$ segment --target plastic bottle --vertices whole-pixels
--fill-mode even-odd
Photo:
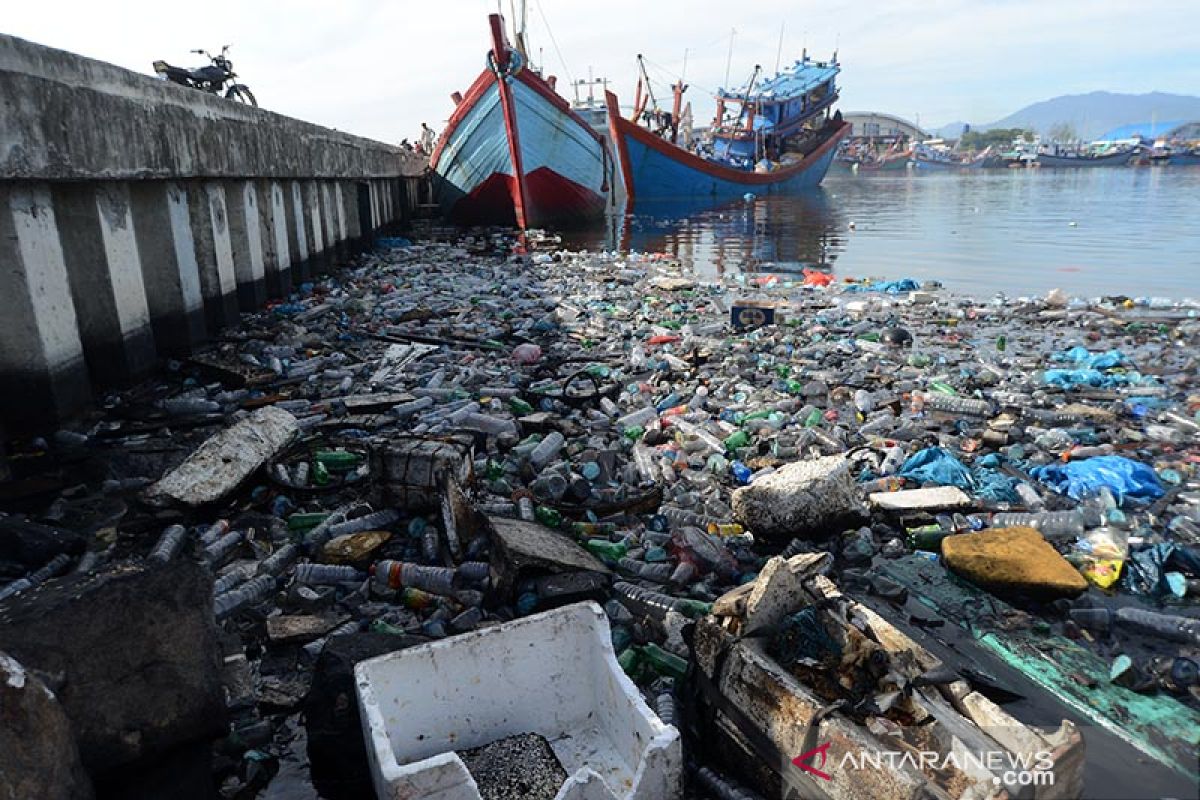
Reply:
[[[25,577],[12,582],[0,589],[0,600],[13,596],[43,583],[58,574],[66,568],[70,562],[70,557],[61,552],[45,565]]]
[[[491,572],[491,566],[488,562],[472,561],[467,561],[458,565],[456,572],[459,578],[467,582],[474,583],[480,582],[489,579]]]
[[[406,588],[413,588],[440,595],[449,595],[454,591],[456,571],[451,568],[420,565],[401,561],[385,560],[377,563],[373,568],[374,580],[377,585],[395,590]]]
[[[300,556],[300,548],[295,544],[289,543],[280,548],[258,564],[258,573],[264,575],[279,576]]]
[[[329,538],[335,538],[343,535],[371,530],[377,530],[385,528],[395,523],[400,517],[399,512],[394,509],[385,509],[329,526]]]
[[[642,427],[658,418],[658,411],[652,406],[648,406],[618,418],[616,422],[619,428],[628,430],[637,427]]]
[[[435,402],[432,397],[426,396],[414,400],[398,404],[392,408],[392,414],[401,419],[405,419],[419,412],[434,406]]]
[[[243,608],[263,601],[276,589],[277,583],[275,578],[271,576],[260,576],[247,582],[236,589],[219,595],[214,598],[214,613],[217,619],[221,620]]]
[[[200,535],[199,540],[202,546],[206,548],[214,543],[223,536],[230,531],[230,524],[228,520],[220,519],[213,523]]]
[[[687,660],[665,650],[656,644],[648,643],[641,648],[641,654],[643,661],[651,666],[661,676],[682,680],[686,674],[688,664]]]
[[[164,400],[160,404],[161,408],[169,415],[178,416],[197,414],[219,413],[221,409],[220,403],[200,398],[175,398]]]
[[[648,563],[627,557],[621,557],[617,562],[620,570],[628,574],[656,583],[668,583],[674,570],[673,566],[668,563]]]
[[[162,534],[146,560],[159,564],[164,564],[171,560],[181,549],[187,533],[186,527],[176,524],[168,527]]]
[[[1116,623],[1150,635],[1185,644],[1200,645],[1200,619],[1161,613],[1134,607],[1124,607],[1116,611]]]
[[[302,650],[306,658],[311,661],[317,658],[330,638],[358,632],[360,628],[360,623],[356,620],[350,620],[329,632],[326,636],[309,643],[303,646]]]
[[[1069,540],[1077,538],[1085,533],[1084,515],[1078,508],[1067,511],[1027,513],[1013,512],[998,513],[993,515],[990,522],[992,528],[1020,527],[1029,527],[1037,529],[1049,540]]]
[[[711,604],[685,598],[679,598],[645,589],[623,581],[617,581],[613,586],[614,593],[619,601],[633,612],[661,619],[665,617],[667,611],[675,611],[693,619],[711,612]]]
[[[530,485],[530,489],[537,498],[547,501],[556,502],[566,494],[569,486],[567,479],[557,472],[547,471],[542,474]]]
[[[640,443],[636,443],[633,448],[633,457],[638,473],[643,481],[649,483],[656,482],[659,474],[652,455],[648,447]]]
[[[926,392],[924,393],[914,393],[914,398],[919,394],[922,401],[924,410],[961,416],[986,417],[992,415],[992,406],[990,401],[949,395],[938,392]]]
[[[675,726],[678,718],[678,710],[674,695],[668,692],[662,692],[657,695],[655,699],[655,709],[658,716],[664,724]]]
[[[242,542],[245,537],[244,531],[231,531],[220,538],[204,549],[204,555],[207,562],[212,566],[216,566],[224,562]]]
[[[242,564],[229,570],[215,580],[213,586],[213,593],[214,597],[231,591],[254,576],[257,565],[253,564]]]
[[[296,580],[301,583],[312,585],[336,585],[342,583],[361,581],[366,577],[363,573],[351,566],[308,563],[296,565],[295,572]]]
[[[761,796],[707,767],[701,767],[696,773],[697,782],[702,786],[717,800],[762,800]]]
[[[471,413],[464,416],[459,424],[464,428],[479,431],[486,434],[496,436],[507,434],[517,435],[518,431],[514,421],[480,413]]]

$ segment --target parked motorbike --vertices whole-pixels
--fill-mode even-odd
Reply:
[[[211,65],[192,70],[173,66],[162,60],[156,60],[153,64],[156,73],[169,81],[216,95],[222,95],[227,99],[245,103],[257,107],[257,100],[248,87],[235,81],[237,76],[227,55],[230,45],[225,45],[219,55],[214,56],[201,48],[190,52],[206,56],[210,59]]]

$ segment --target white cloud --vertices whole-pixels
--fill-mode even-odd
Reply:
[[[821,58],[838,46],[843,64],[843,108],[889,111],[935,124],[957,118],[986,123],[1029,103],[1059,94],[1091,90],[1196,92],[1200,86],[1200,4],[1170,0],[1148,5],[1111,0],[905,0],[800,4],[790,0],[731,3],[726,0],[608,0],[529,0],[530,39],[550,72],[567,77],[543,24],[539,2],[573,77],[608,75],[626,102],[632,100],[637,52],[677,73],[688,48],[689,95],[701,117],[712,110],[704,91],[723,83],[730,27],[736,27],[731,82],[744,81],[756,62],[774,67],[781,22],[785,25],[783,62],[798,56],[803,43]],[[464,89],[482,68],[488,45],[487,14],[497,8],[495,0],[292,2],[251,2],[203,9],[156,0],[121,3],[49,1],[8,6],[1,23],[5,32],[149,73],[154,58],[191,65],[188,49],[234,43],[231,56],[240,75],[268,109],[390,142],[415,135],[422,120],[436,127],[451,113],[450,92]]]

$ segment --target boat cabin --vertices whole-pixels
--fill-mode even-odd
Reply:
[[[716,96],[717,110],[711,130],[714,159],[737,165],[752,165],[763,159],[778,160],[784,151],[804,151],[804,140],[824,121],[822,116],[838,99],[836,78],[841,69],[835,57],[827,62],[811,60],[805,52],[803,57],[771,78],[757,82],[759,67],[745,88],[734,91],[719,89]]]

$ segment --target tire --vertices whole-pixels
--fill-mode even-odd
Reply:
[[[246,85],[234,84],[226,91],[225,98],[250,105],[254,107],[258,107],[257,100],[251,91]]]

